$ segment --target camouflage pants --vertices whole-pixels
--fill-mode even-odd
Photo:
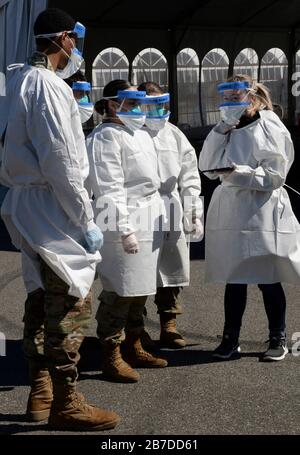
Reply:
[[[157,313],[159,314],[163,313],[182,314],[182,310],[181,301],[179,295],[181,291],[182,287],[159,287],[155,296],[155,303],[157,306]]]
[[[148,296],[128,297],[122,297],[114,292],[110,292],[103,290],[99,297],[100,303],[96,315],[96,319],[98,323],[97,334],[102,343],[106,342],[115,344],[119,344],[125,340],[125,332],[134,332],[138,333],[142,331],[143,327],[143,312],[147,297]]]
[[[51,268],[41,260],[41,273],[45,290],[39,289],[29,294],[25,303],[24,328],[24,352],[29,361],[33,362],[39,367],[43,368],[48,367],[53,380],[57,382],[74,382],[77,377],[77,364],[80,358],[78,350],[84,338],[84,333],[90,322],[92,298],[91,292],[83,299],[68,295],[69,286],[55,274]]]

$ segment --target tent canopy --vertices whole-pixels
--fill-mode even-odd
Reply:
[[[98,2],[91,2],[90,8],[83,8],[81,3],[77,3],[72,0],[49,0],[49,7],[58,7],[70,13],[75,19],[84,23],[88,29],[87,38],[87,50],[86,59],[88,64],[92,63],[100,50],[106,47],[120,47],[131,60],[142,48],[155,47],[161,50],[170,62],[174,55],[182,49],[188,47],[194,48],[201,60],[209,50],[216,48],[223,48],[230,58],[234,58],[244,47],[253,47],[261,58],[267,50],[273,47],[279,47],[288,55],[300,47],[300,0],[254,0],[250,1],[234,0],[185,0],[179,4],[173,0],[144,2],[133,0],[102,0]]]
[[[184,26],[209,27],[238,28],[288,29],[300,28],[300,6],[298,0],[259,0],[253,1],[231,0],[226,2],[222,0],[186,0],[182,2],[154,0],[148,3],[134,0],[102,0],[98,2],[93,2],[89,10],[83,8],[81,3],[76,3],[71,0],[55,0],[49,2],[51,6],[59,7],[67,11],[77,19],[81,19],[88,26],[94,27],[131,28],[147,29],[151,28],[162,29]]]
[[[234,61],[239,53],[246,48],[254,49],[260,62],[265,54],[272,48],[278,48],[283,52],[288,62],[288,87],[289,121],[293,122],[295,107],[295,99],[291,95],[292,75],[296,70],[296,53],[300,46],[300,0],[254,0],[245,2],[241,0],[184,0],[179,3],[171,0],[144,2],[133,0],[102,0],[98,2],[90,2],[89,8],[83,8],[83,5],[72,0],[49,0],[48,7],[57,7],[66,11],[87,27],[87,34],[84,53],[87,79],[92,80],[92,67],[99,53],[107,48],[119,48],[129,60],[129,79],[132,74],[132,62],[141,51],[148,48],[157,49],[164,55],[168,66],[168,80],[169,90],[173,93],[172,110],[176,119],[177,102],[176,98],[177,90],[176,59],[179,52],[186,48],[194,49],[200,63],[212,49],[223,49],[229,61],[229,75],[233,72]]]

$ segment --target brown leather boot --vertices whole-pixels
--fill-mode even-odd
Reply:
[[[184,338],[177,332],[176,327],[176,314],[168,313],[161,313],[160,316],[161,329],[160,338],[160,342],[163,347],[174,349],[178,349],[182,348],[186,346],[186,342]]]
[[[160,368],[168,366],[168,362],[164,359],[156,357],[151,354],[143,349],[140,338],[140,334],[128,333],[127,332],[126,337],[124,344],[123,358],[133,367],[150,368]]]
[[[53,398],[51,378],[48,369],[40,369],[33,365],[29,365],[29,372],[30,376],[31,388],[27,404],[26,417],[31,421],[37,422],[42,421],[48,419],[50,412],[51,405]]]
[[[136,382],[140,379],[140,375],[122,358],[120,350],[120,345],[115,345],[111,343],[105,343],[103,346],[103,353],[102,372],[104,377],[115,382],[130,383]]]
[[[74,384],[54,384],[53,391],[54,397],[48,423],[50,428],[58,430],[85,431],[95,431],[112,429],[116,426],[120,419],[118,415],[113,411],[109,411],[87,404],[83,395],[77,392]]]

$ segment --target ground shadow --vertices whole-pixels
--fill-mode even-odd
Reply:
[[[6,340],[6,356],[1,356],[0,359],[0,391],[6,391],[13,388],[15,386],[28,385],[28,378],[27,365],[23,351],[22,347],[23,343],[22,340]]]

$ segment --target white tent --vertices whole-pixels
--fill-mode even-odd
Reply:
[[[16,63],[23,63],[30,54],[34,48],[33,27],[34,22],[38,14],[47,7],[48,0],[0,0],[0,73],[6,74],[6,69],[9,64]]]

